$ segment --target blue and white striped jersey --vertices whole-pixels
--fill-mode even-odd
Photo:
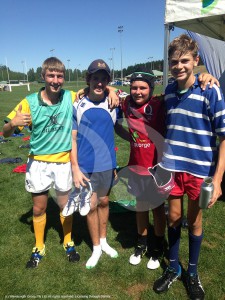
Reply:
[[[201,90],[197,77],[194,84],[185,94],[178,94],[176,82],[167,86],[165,99],[167,114],[167,132],[165,142],[165,147],[161,166],[165,168],[173,171],[190,173],[198,177],[213,176],[216,166],[218,153],[217,144],[217,136],[225,136],[225,105],[223,96],[221,91],[215,84],[211,90],[207,87],[205,91]]]

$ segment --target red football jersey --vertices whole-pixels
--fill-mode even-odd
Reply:
[[[143,175],[149,175],[147,168],[151,167],[160,162],[162,154],[164,140],[165,128],[165,108],[164,103],[163,96],[153,96],[148,102],[141,106],[136,105],[129,95],[127,96],[121,105],[123,111],[128,125],[130,136],[130,156],[128,164],[130,170],[138,174]]]

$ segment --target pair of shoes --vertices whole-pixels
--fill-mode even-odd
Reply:
[[[78,252],[77,253],[75,249],[74,242],[72,241],[70,242],[65,245],[63,245],[64,249],[66,252],[67,257],[70,263],[71,262],[78,262],[80,260],[80,256]]]
[[[45,254],[45,246],[40,250],[36,247],[33,248],[31,256],[29,261],[27,262],[26,267],[27,268],[34,268],[38,267],[38,265],[41,260]]]
[[[80,188],[75,188],[73,192],[71,193],[68,201],[66,205],[63,209],[62,211],[62,215],[66,217],[72,214],[79,209],[80,215],[84,216],[88,214],[90,210],[90,200],[92,193],[92,187],[90,182],[89,181],[85,181],[86,186],[80,186]]]
[[[175,270],[175,269],[168,267],[167,268],[163,274],[159,279],[154,282],[153,289],[156,293],[161,293],[165,292],[169,289],[173,282],[174,282],[179,278],[181,277],[181,268],[179,265],[179,270],[178,274]]]
[[[81,216],[85,216],[89,213],[90,209],[90,201],[92,194],[92,187],[90,182],[86,181],[85,182],[86,186],[81,186],[80,189],[80,197],[79,208],[79,212]]]
[[[141,261],[142,257],[147,253],[147,246],[139,244],[138,244],[136,248],[135,249],[135,253],[130,256],[129,263],[133,265],[138,265]]]
[[[80,190],[76,188],[71,192],[71,193],[69,197],[68,201],[66,205],[63,209],[62,211],[62,215],[65,217],[71,215],[76,211],[78,210],[79,204],[79,198]]]
[[[160,267],[160,263],[162,260],[164,252],[163,249],[154,249],[149,261],[147,265],[147,268],[152,270],[156,269]]]
[[[200,281],[199,276],[196,274],[187,274],[185,280],[186,278],[185,283],[187,290],[189,296],[191,300],[203,300],[205,295],[205,293]]]

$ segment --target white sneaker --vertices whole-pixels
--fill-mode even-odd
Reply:
[[[156,269],[160,267],[160,263],[158,259],[156,258],[151,257],[147,265],[147,268],[152,270]]]
[[[90,199],[92,195],[92,187],[90,182],[87,181],[85,182],[86,186],[81,186],[80,189],[80,197],[79,208],[79,212],[81,216],[85,216],[89,213],[90,209]]]
[[[133,265],[138,265],[141,261],[142,257],[147,253],[147,247],[146,247],[143,245],[138,245],[135,250],[135,253],[130,256],[129,263]]]
[[[132,254],[129,259],[129,263],[133,265],[138,265],[141,261],[141,255],[135,256],[135,254]]]
[[[152,255],[147,265],[147,268],[152,270],[156,269],[160,267],[160,262],[162,261],[164,253],[164,250],[163,249],[159,250],[160,249],[154,249],[152,253]]]
[[[80,199],[79,195],[80,197],[79,189],[77,189],[75,188],[71,193],[69,197],[68,201],[66,205],[63,209],[62,211],[62,215],[65,217],[71,215],[76,211],[78,210],[78,206]]]

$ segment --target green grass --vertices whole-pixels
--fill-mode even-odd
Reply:
[[[47,252],[38,269],[32,270],[25,269],[25,264],[30,255],[34,242],[32,223],[32,203],[30,195],[24,189],[24,174],[13,173],[12,170],[19,164],[0,164],[0,177],[1,195],[0,199],[1,211],[0,221],[1,229],[1,251],[0,262],[1,282],[0,299],[15,299],[19,297],[25,299],[87,299],[91,298],[106,299],[129,299],[133,300],[158,299],[188,299],[182,282],[178,281],[165,295],[156,295],[152,289],[153,282],[161,275],[162,269],[151,271],[146,268],[148,258],[144,257],[142,263],[136,267],[129,265],[128,260],[133,251],[136,235],[135,212],[120,212],[116,204],[112,201],[110,213],[108,231],[108,239],[111,245],[118,250],[120,256],[116,259],[111,259],[104,254],[101,258],[99,264],[92,270],[85,270],[85,264],[91,253],[91,243],[85,220],[78,213],[74,213],[73,235],[77,248],[81,256],[80,262],[76,264],[70,264],[66,259],[62,244],[62,232],[59,220],[58,208],[53,199],[49,197],[49,204],[47,210],[46,246]],[[219,201],[212,209],[204,211],[204,237],[200,259],[199,272],[206,294],[206,299],[213,300],[225,300],[225,275],[224,271],[225,261],[225,232],[224,227],[225,201]],[[0,118],[3,122],[5,117],[11,110],[27,93],[26,87],[18,87],[11,92],[0,92]],[[29,142],[23,142],[22,137],[9,138],[9,142],[0,144],[0,158],[13,157],[21,157],[26,164],[28,150],[18,147]],[[116,136],[118,166],[124,166],[127,162],[129,151],[129,145]],[[183,229],[180,252],[180,261],[186,269],[188,255],[187,230]],[[129,198],[121,182],[112,191],[111,200]],[[77,90],[76,83],[69,83],[69,88]],[[38,90],[39,86],[31,86],[31,92]],[[83,87],[82,82],[77,88]]]

